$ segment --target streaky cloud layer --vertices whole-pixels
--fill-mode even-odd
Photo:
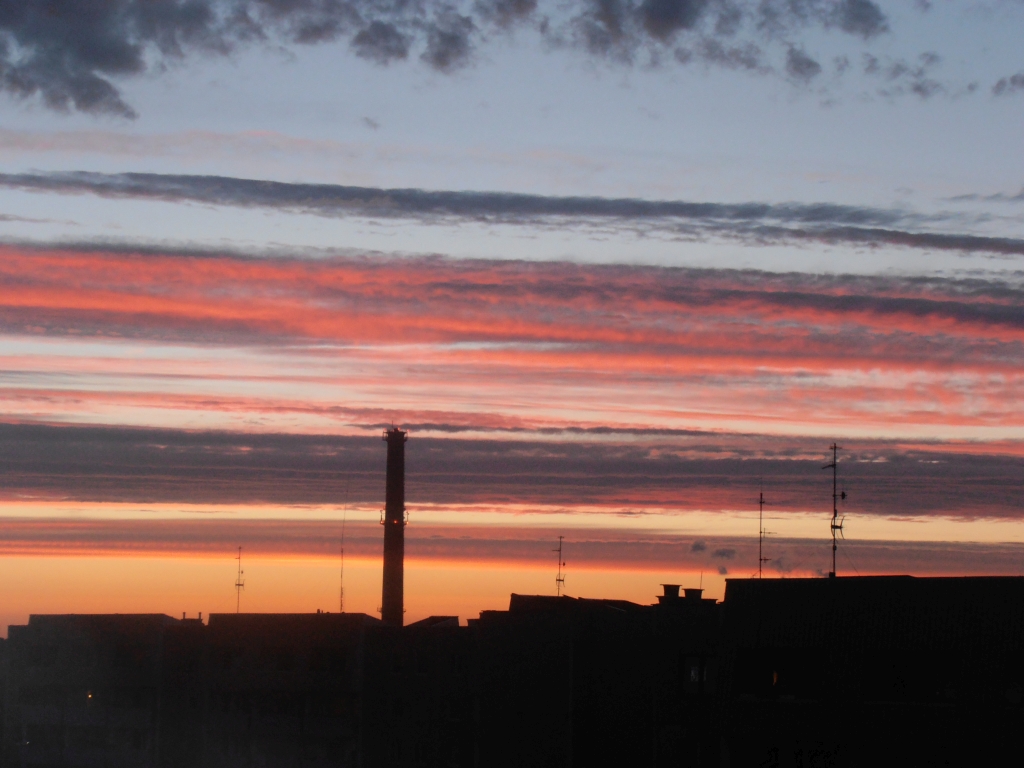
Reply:
[[[81,172],[0,174],[0,187],[51,193],[95,194],[104,197],[266,208],[331,217],[413,219],[423,223],[485,222],[518,225],[556,225],[562,228],[595,226],[642,233],[660,233],[687,239],[728,238],[753,245],[817,243],[869,247],[879,246],[1011,256],[1024,255],[1024,239],[947,230],[963,222],[954,214],[921,215],[905,210],[818,203],[724,203],[628,198],[562,197],[496,192],[374,188],[324,184],[304,184],[227,177],[136,173],[109,174]]]
[[[826,508],[830,503],[822,468],[823,440],[714,433],[648,434],[642,430],[610,440],[569,432],[557,435],[522,434],[511,437],[483,433],[473,438],[443,437],[414,431],[408,466],[408,490],[414,505],[475,509],[594,509],[609,515],[636,515],[637,526],[658,525],[657,516],[672,512],[752,509],[758,487],[766,492],[775,511],[795,512]],[[299,435],[20,424],[0,426],[3,496],[10,501],[53,500],[191,504],[364,505],[378,503],[381,492],[380,424],[365,424],[361,435]],[[926,444],[862,440],[844,442],[842,477],[853,498],[850,509],[861,515],[954,516],[966,519],[1024,517],[1024,446],[1018,444],[982,447],[970,444]]]
[[[140,555],[225,558],[239,544],[250,556],[336,560],[340,524],[299,520],[275,521],[173,521],[57,520],[5,519],[0,538],[0,553],[9,556],[79,556]],[[750,537],[693,537],[641,531],[579,530],[568,537],[573,568],[692,572],[702,571],[744,577],[756,573],[757,545]],[[922,575],[1017,573],[1024,543],[915,542],[883,541],[849,541],[843,545],[843,571],[864,573],[916,573]],[[533,567],[548,565],[553,530],[539,526],[497,529],[466,526],[444,528],[422,525],[409,528],[407,556],[411,563],[428,562],[451,565],[485,563]],[[822,539],[771,539],[772,574],[823,575],[828,548]],[[380,552],[379,525],[357,523],[346,534],[346,554],[356,561],[378,559]]]
[[[0,385],[8,426],[1,428],[5,493],[45,499],[322,503],[338,500],[343,480],[357,501],[376,498],[381,426],[394,422],[412,428],[421,453],[410,459],[410,489],[426,504],[596,505],[612,512],[675,509],[747,509],[755,477],[762,478],[783,510],[816,509],[824,445],[844,435],[844,477],[857,486],[858,510],[868,514],[949,514],[970,517],[1016,517],[1020,510],[1024,290],[1013,282],[978,279],[824,276],[741,271],[371,256],[326,258],[248,257],[233,254],[5,247],[0,262]]]
[[[439,431],[512,429],[715,430],[755,433],[944,440],[1013,440],[1024,418],[1021,409],[1024,292],[1011,282],[973,279],[777,275],[751,271],[378,257],[315,259],[245,257],[221,254],[8,248],[0,265],[0,328],[6,335],[2,380],[9,419],[150,425],[177,424],[271,431],[332,432],[395,418]]]

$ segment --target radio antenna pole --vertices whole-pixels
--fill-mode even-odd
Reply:
[[[558,569],[556,577],[556,596],[561,596],[564,589],[565,576],[563,572],[563,568],[566,564],[563,560],[563,536],[558,536],[559,542],[558,548],[552,551],[558,553]]]
[[[240,594],[244,589],[244,580],[243,578],[244,572],[241,567],[241,559],[242,547],[238,546],[238,554],[235,559],[238,561],[238,565],[235,585],[236,591],[236,615],[240,610]]]
[[[341,531],[340,560],[340,583],[339,606],[339,613],[344,613],[344,575],[345,553],[344,547],[345,539],[345,529],[346,525],[350,483],[350,478],[346,485],[346,492],[345,496],[346,502],[344,507]]]
[[[832,462],[823,466],[822,469],[833,468],[833,513],[830,526],[832,542],[832,568],[829,574],[829,578],[836,578],[837,533],[844,538],[843,525],[845,518],[839,520],[838,513],[838,500],[846,498],[846,491],[838,492],[837,487],[837,452],[841,447],[834,443],[830,447],[833,454]]]
[[[770,533],[764,529],[763,522],[763,508],[766,503],[762,490],[759,494],[759,562],[758,576],[760,580],[763,575],[763,565],[772,559],[763,556],[763,543],[766,536]]]

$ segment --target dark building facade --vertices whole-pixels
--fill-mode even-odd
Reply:
[[[455,617],[433,617],[401,628],[362,614],[212,615],[207,622],[158,616],[33,616],[26,626],[14,626],[0,649],[3,766],[498,766],[667,766],[958,765],[999,764],[994,756],[1012,746],[1024,717],[1024,578],[919,579],[907,577],[866,578],[730,580],[722,604],[670,584],[654,606],[623,601],[512,595],[508,611],[486,611],[463,627]]]
[[[1008,764],[1003,754],[1016,750],[1014,735],[1024,722],[1024,578],[912,578],[907,576],[818,579],[730,580],[727,585],[721,647],[723,697],[720,701],[724,760],[733,765],[890,765],[955,766]]]

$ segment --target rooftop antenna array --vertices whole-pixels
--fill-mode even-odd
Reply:
[[[565,575],[562,568],[567,564],[563,560],[563,536],[558,536],[559,541],[558,548],[552,551],[558,553],[558,569],[556,577],[556,595],[561,597],[564,590]]]
[[[240,594],[244,589],[244,572],[241,567],[241,559],[242,547],[238,546],[238,554],[236,558],[238,566],[235,585],[236,591],[236,615],[240,610]]]
[[[845,491],[839,492],[837,488],[837,451],[842,448],[835,443],[829,447],[833,454],[832,462],[823,466],[822,469],[833,468],[833,513],[830,526],[832,541],[832,568],[829,574],[829,578],[836,578],[837,533],[844,539],[843,525],[845,520],[845,515],[841,520],[838,516],[838,501],[846,499],[847,495]]]
[[[766,531],[763,525],[763,506],[769,502],[765,501],[763,490],[759,491],[759,558],[758,579],[762,578],[763,574],[763,565],[773,559],[763,557],[763,544],[766,536],[773,532]]]

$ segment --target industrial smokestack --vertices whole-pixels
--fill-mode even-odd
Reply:
[[[384,528],[383,584],[382,597],[382,620],[389,625],[402,626],[404,622],[404,536],[405,516],[404,493],[404,446],[408,434],[397,428],[384,431],[383,440],[388,443],[387,460],[385,513],[383,522]]]

